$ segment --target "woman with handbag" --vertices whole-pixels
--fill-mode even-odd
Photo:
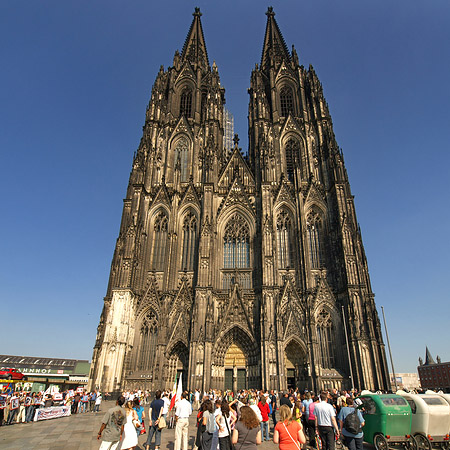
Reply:
[[[130,449],[130,450],[134,449],[138,442],[138,440],[136,432],[136,428],[140,427],[140,423],[136,412],[133,408],[133,401],[128,401],[125,405],[126,418],[126,422],[124,428],[124,437],[122,441],[121,449],[124,450]]]
[[[248,406],[242,406],[240,409],[240,418],[236,423],[232,435],[231,443],[235,445],[235,450],[256,450],[256,445],[261,444],[261,431],[259,419],[253,409]]]
[[[230,409],[227,401],[223,400],[221,405],[221,409],[220,413],[216,417],[216,422],[219,428],[218,434],[219,446],[219,450],[231,450],[231,434],[230,429],[235,422],[231,423]]]
[[[279,450],[300,450],[302,445],[306,442],[306,440],[301,423],[297,422],[288,405],[281,405],[279,412],[280,416],[280,420],[275,427],[274,431],[273,440],[275,444],[279,444]]]

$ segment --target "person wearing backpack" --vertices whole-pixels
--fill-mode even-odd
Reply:
[[[363,450],[363,433],[362,428],[365,424],[364,419],[360,410],[354,407],[354,402],[352,398],[347,398],[346,400],[347,406],[342,407],[338,415],[339,426],[344,439],[344,443],[348,448],[350,450]]]

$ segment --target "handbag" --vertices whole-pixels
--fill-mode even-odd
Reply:
[[[133,419],[132,422],[136,429],[140,428],[141,424],[140,424],[139,420],[135,419]]]
[[[167,427],[167,424],[165,418],[162,416],[161,415],[158,421],[158,429],[160,430]]]

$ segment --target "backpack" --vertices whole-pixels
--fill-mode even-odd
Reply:
[[[354,411],[346,416],[343,426],[345,430],[352,434],[357,434],[361,432],[361,423],[356,410],[354,410]]]

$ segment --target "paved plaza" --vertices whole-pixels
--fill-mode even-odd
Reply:
[[[52,450],[89,450],[94,449],[98,450],[100,443],[97,439],[97,435],[105,411],[114,406],[115,402],[102,402],[102,411],[98,413],[90,413],[78,414],[68,417],[48,420],[26,424],[18,424],[0,427],[0,449],[23,450],[27,449]],[[174,429],[165,429],[162,433],[162,441],[161,450],[173,450],[174,446],[175,433]],[[196,411],[190,417],[189,437],[189,450],[193,447],[196,431],[195,423]],[[147,434],[140,436],[136,450],[145,450],[144,444],[147,438]],[[278,449],[278,446],[270,442],[266,442],[259,447],[261,450]],[[144,408],[148,418],[148,407]],[[154,450],[154,439],[150,450]]]

